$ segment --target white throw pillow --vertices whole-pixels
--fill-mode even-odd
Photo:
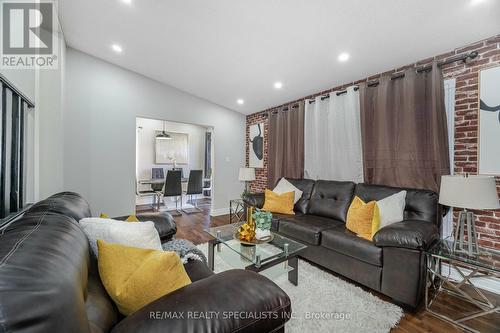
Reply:
[[[303,192],[294,186],[294,185],[284,178],[281,178],[281,179],[276,186],[273,191],[274,192],[278,194],[281,194],[294,191],[294,204],[295,204],[299,201],[302,196]]]
[[[127,222],[101,218],[85,218],[80,220],[80,224],[88,239],[93,253],[97,257],[98,253],[97,246],[97,240],[100,239],[110,243],[115,243],[132,247],[136,247],[148,249],[162,250],[160,238],[153,222]]]
[[[407,192],[404,190],[390,196],[380,200],[377,203],[379,209],[380,215],[380,228],[387,226],[394,223],[403,221],[404,210],[406,203],[406,196]]]

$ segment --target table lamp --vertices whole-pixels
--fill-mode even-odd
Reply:
[[[477,238],[477,234],[474,221],[475,221],[474,213],[466,209],[478,209],[482,210],[497,209],[500,207],[494,176],[474,175],[469,175],[452,175],[442,176],[439,199],[439,203],[446,206],[461,208],[456,226],[454,238],[454,251],[466,252],[470,255],[476,254],[480,254]],[[464,237],[467,232],[467,241],[466,243]]]
[[[239,169],[239,181],[245,181],[246,183],[245,192],[248,192],[249,188],[249,182],[255,180],[255,169],[253,168],[249,168],[243,167]]]

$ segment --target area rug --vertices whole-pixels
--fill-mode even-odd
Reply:
[[[313,332],[317,333],[370,332],[388,332],[399,322],[403,315],[403,311],[400,307],[382,300],[354,285],[344,281],[327,272],[316,267],[303,260],[299,260],[299,283],[296,287],[288,281],[287,273],[274,279],[275,283],[281,287],[290,297],[292,304],[292,317],[286,325],[286,332],[295,333],[306,333]],[[215,272],[220,272],[234,268],[216,254],[214,261]],[[197,245],[201,251],[207,255],[208,249],[207,243]]]

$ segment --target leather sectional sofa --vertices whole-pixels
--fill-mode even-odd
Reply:
[[[254,272],[242,270],[232,270],[214,274],[203,262],[191,261],[184,266],[193,283],[152,302],[128,317],[122,317],[106,292],[100,280],[95,259],[90,255],[88,241],[77,221],[91,215],[87,202],[76,193],[63,192],[36,204],[21,217],[0,230],[0,330],[7,332],[70,332],[76,333],[129,332],[284,332],[284,325],[290,316],[290,298],[273,282]],[[213,316],[209,319],[189,317],[189,312],[200,315],[219,313],[219,318]],[[230,311],[250,314],[249,316],[229,317]]]
[[[392,298],[395,302],[413,310],[419,305],[424,293],[426,264],[425,252],[440,236],[441,211],[438,202],[438,195],[434,192],[426,190],[407,189],[406,204],[403,221],[388,226],[379,230],[371,242],[359,237],[345,228],[347,211],[354,196],[359,196],[363,201],[379,200],[403,190],[402,188],[334,181],[299,179],[287,179],[304,193],[293,209],[297,215],[288,215],[274,214],[272,228],[279,233],[308,245],[300,256],[305,259],[322,266]],[[251,195],[245,198],[247,204],[260,208],[264,202],[264,195],[260,193]]]

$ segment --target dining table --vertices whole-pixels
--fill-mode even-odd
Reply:
[[[154,179],[147,179],[139,180],[138,183],[142,185],[150,185],[152,190],[155,191],[160,191],[162,190],[165,183],[165,178],[158,178]],[[181,178],[181,183],[185,184],[188,182],[188,178]]]

